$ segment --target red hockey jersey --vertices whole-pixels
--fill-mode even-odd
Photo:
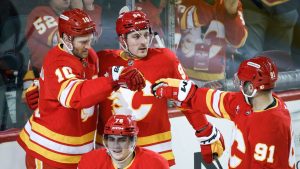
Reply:
[[[202,0],[189,0],[187,1],[183,1],[180,8],[185,8],[184,12],[181,17],[180,24],[181,29],[183,29],[182,34],[182,39],[178,51],[179,58],[190,78],[201,80],[217,80],[225,78],[226,52],[227,45],[229,44],[236,48],[241,47],[245,42],[247,35],[247,31],[243,20],[241,3],[239,3],[237,16],[230,16],[226,11],[223,0],[216,0],[213,6]]]
[[[220,118],[225,118],[233,121],[236,126],[233,136],[233,141],[231,149],[231,156],[229,162],[229,168],[248,169],[270,168],[275,169],[289,169],[295,167],[295,148],[292,131],[290,114],[285,105],[284,102],[274,95],[276,104],[273,106],[264,110],[254,112],[249,104],[244,101],[244,95],[240,92],[225,92],[210,89],[200,88],[193,97],[191,101],[191,108],[197,112],[202,112]]]
[[[89,55],[86,59],[80,59],[66,52],[58,46],[49,51],[45,58],[39,81],[40,84],[39,107],[34,113],[21,132],[18,141],[23,148],[34,157],[39,159],[52,166],[60,168],[76,168],[82,154],[89,152],[93,149],[93,143],[96,127],[97,116],[96,113],[98,109],[94,106],[107,97],[108,97],[112,90],[112,83],[110,79],[103,77],[97,78],[98,68],[98,60],[95,51],[90,48]]]
[[[144,148],[136,147],[135,150],[135,156],[133,160],[129,165],[124,168],[129,169],[169,169],[168,162],[162,157],[158,154],[152,151],[148,150]],[[103,149],[98,149],[83,155],[78,165],[78,169],[116,169],[111,158],[105,149],[101,148]]]
[[[27,38],[27,43],[30,51],[31,57],[31,63],[34,67],[39,69],[40,70],[42,66],[44,57],[49,50],[53,47],[57,45],[59,40],[58,29],[58,16],[53,9],[49,6],[41,6],[34,8],[32,11],[29,15],[27,20],[26,31],[29,35]],[[29,31],[33,31],[32,34],[27,32],[31,32]]]
[[[121,56],[124,54],[121,50],[105,50],[97,53],[100,61],[100,76],[103,76],[110,69],[108,68],[117,65],[122,65],[126,66],[131,65],[143,73],[146,81],[146,87],[141,91],[137,92],[133,92],[127,89],[121,88],[117,91],[112,93],[105,101],[100,103],[100,109],[98,125],[98,132],[100,137],[98,137],[97,142],[101,144],[102,143],[101,139],[104,129],[104,125],[108,119],[113,114],[122,114],[132,112],[137,119],[137,124],[139,129],[137,145],[154,151],[159,153],[169,161],[170,165],[174,165],[174,158],[171,146],[171,137],[170,124],[168,116],[168,107],[166,99],[158,99],[153,96],[151,92],[151,85],[157,80],[161,78],[172,77],[182,79],[186,79],[186,76],[179,62],[173,52],[166,48],[149,48],[147,57],[137,60],[127,60]]]

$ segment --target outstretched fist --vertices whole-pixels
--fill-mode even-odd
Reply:
[[[135,68],[131,67],[115,66],[113,66],[112,69],[112,79],[115,83],[117,89],[120,87],[127,88],[133,91],[138,91],[142,90],[145,86],[145,80],[143,75],[140,71]]]
[[[153,95],[158,98],[162,98],[173,99],[177,101],[183,102],[187,102],[191,99],[195,92],[197,88],[193,81],[189,80],[184,80],[168,78],[162,78],[164,79],[160,79],[153,84],[151,88],[152,90]]]

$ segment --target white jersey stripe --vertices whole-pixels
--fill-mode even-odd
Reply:
[[[65,87],[61,93],[59,100],[59,101],[64,107],[68,108],[66,104],[66,100],[68,96],[68,95],[70,92],[72,88],[75,84],[77,82],[81,80],[75,80],[70,82],[69,83],[66,87]]]
[[[78,146],[70,146],[61,144],[53,141],[33,131],[29,122],[27,122],[24,128],[28,134],[31,140],[40,145],[48,148],[53,151],[66,154],[83,154],[88,152],[92,150],[93,148],[93,142],[84,145]]]
[[[213,94],[213,108],[216,113],[220,116],[221,116],[220,108],[219,107],[220,97],[222,93],[223,92],[219,90],[215,90],[217,91]]]
[[[161,143],[149,146],[144,146],[142,147],[153,151],[158,153],[161,152],[172,150],[171,141],[169,141],[167,142]]]

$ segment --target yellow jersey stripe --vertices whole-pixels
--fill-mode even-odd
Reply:
[[[213,89],[209,89],[207,92],[206,97],[206,104],[209,110],[213,116],[218,117],[219,117],[214,111],[212,105],[212,98],[214,97],[212,97],[214,90]]]
[[[35,161],[36,169],[43,169],[43,165],[42,161],[36,158],[35,157]]]
[[[64,135],[54,132],[39,124],[33,121],[33,117],[31,117],[30,120],[31,126],[33,131],[34,131],[41,134],[47,138],[51,138],[50,139],[60,143],[77,146],[75,145],[81,145],[89,143],[93,140],[95,132],[96,131],[93,131],[82,136],[76,137],[72,136],[68,136]]]
[[[220,109],[221,113],[225,119],[231,120],[231,119],[224,106],[224,98],[227,93],[228,92],[223,92],[222,94],[221,92],[220,103]]]
[[[73,164],[78,163],[81,157],[81,155],[75,155],[73,156],[69,155],[65,155],[53,152],[46,149],[38,145],[33,142],[30,141],[29,137],[25,131],[23,129],[20,134],[20,137],[21,139],[26,145],[29,149],[41,155],[50,160],[61,163]]]
[[[79,81],[77,82],[73,85],[71,90],[68,95],[66,101],[66,106],[68,107],[72,107],[70,105],[70,101],[72,97],[75,90],[80,83],[82,83],[82,81]]]
[[[57,99],[60,100],[61,94],[64,90],[71,80],[75,80],[77,78],[72,78],[70,79],[69,79],[62,83],[59,93]]]
[[[142,146],[150,144],[152,144],[165,141],[170,140],[171,140],[171,132],[169,131],[166,132],[157,134],[149,136],[143,137],[138,137],[137,144],[137,145]]]
[[[174,159],[174,155],[172,151],[168,152],[162,153],[159,154],[162,156],[167,160],[173,160]]]
[[[138,137],[137,141],[137,145],[143,147],[143,146],[151,144],[155,144],[166,141],[171,140],[171,131],[167,131],[167,132],[157,134],[149,136],[143,137]],[[96,139],[97,143],[98,143],[102,144],[103,140],[102,135],[101,137],[98,133]]]

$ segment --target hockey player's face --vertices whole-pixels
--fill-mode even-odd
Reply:
[[[75,37],[73,41],[73,49],[72,53],[76,56],[82,58],[86,58],[88,55],[88,51],[91,47],[91,45],[93,38],[93,34],[87,34],[89,35]]]
[[[132,142],[129,136],[110,135],[108,135],[107,139],[105,145],[106,143],[107,148],[109,151],[112,157],[116,160],[121,161],[128,157],[132,152],[133,144],[133,140]]]
[[[148,49],[150,40],[150,34],[149,29],[143,29],[145,30],[136,31],[132,32],[127,35],[127,40],[128,50],[134,55],[140,58],[147,56]]]

